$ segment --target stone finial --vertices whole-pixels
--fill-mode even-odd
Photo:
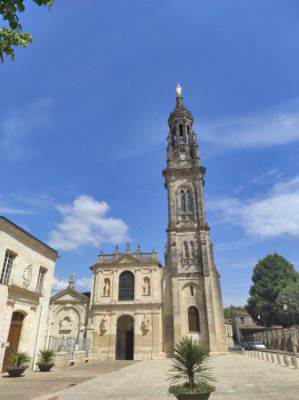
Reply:
[[[153,246],[152,253],[152,259],[156,259],[157,258],[157,254],[154,247]]]
[[[118,255],[119,253],[119,248],[118,244],[116,244],[115,249],[115,255]]]
[[[68,287],[72,289],[74,289],[74,272],[71,272],[70,277],[69,283]]]
[[[130,254],[130,245],[128,242],[126,246],[125,254]]]
[[[99,257],[99,262],[104,262],[104,257],[103,250],[101,250]]]
[[[137,249],[137,254],[140,255],[141,249],[140,248],[140,244],[138,244]]]

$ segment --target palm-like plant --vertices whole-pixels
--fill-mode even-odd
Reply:
[[[22,368],[27,367],[27,364],[30,360],[28,353],[24,352],[13,352],[11,355],[11,360],[13,369],[14,368]]]
[[[53,361],[55,355],[55,351],[50,349],[42,349],[44,350],[40,350],[39,357],[39,362],[42,363],[49,363]]]
[[[208,351],[191,338],[187,337],[183,337],[179,343],[175,345],[173,359],[174,357],[173,364],[170,371],[171,375],[169,379],[172,383],[177,383],[177,385],[170,386],[169,393],[176,395],[191,392],[211,392],[216,389],[210,383],[215,381],[214,377],[209,373],[210,369],[207,367]]]

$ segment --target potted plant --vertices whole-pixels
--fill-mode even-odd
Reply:
[[[11,367],[7,368],[6,370],[11,377],[17,377],[21,376],[28,366],[29,365],[27,365],[30,360],[28,353],[24,352],[13,352],[11,355],[11,360],[12,364]]]
[[[208,351],[191,338],[187,337],[183,337],[179,343],[175,345],[173,359],[174,357],[173,364],[170,371],[171,375],[169,379],[174,385],[169,387],[169,394],[174,395],[179,400],[207,400],[212,392],[216,389],[211,382],[215,382],[215,378],[209,373],[209,368],[207,367]]]
[[[47,349],[41,350],[40,350],[38,366],[41,372],[49,372],[54,365],[53,359],[54,361],[55,352],[54,350]]]

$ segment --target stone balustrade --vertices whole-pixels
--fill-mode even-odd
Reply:
[[[254,358],[263,361],[265,361],[279,365],[295,369],[299,369],[299,354],[297,354],[286,352],[279,351],[263,350],[246,350],[242,353],[246,356],[250,358]]]

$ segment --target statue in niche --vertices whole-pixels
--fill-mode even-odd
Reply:
[[[150,295],[150,283],[148,278],[144,278],[143,289],[143,295]]]
[[[107,329],[107,319],[105,315],[104,315],[101,321],[100,326],[100,330],[102,331],[106,331]]]
[[[142,321],[141,328],[143,331],[145,335],[149,330],[150,328],[150,317],[145,315],[144,316],[144,317]]]
[[[104,282],[103,295],[106,296],[110,296],[110,281],[109,279],[105,279]]]

